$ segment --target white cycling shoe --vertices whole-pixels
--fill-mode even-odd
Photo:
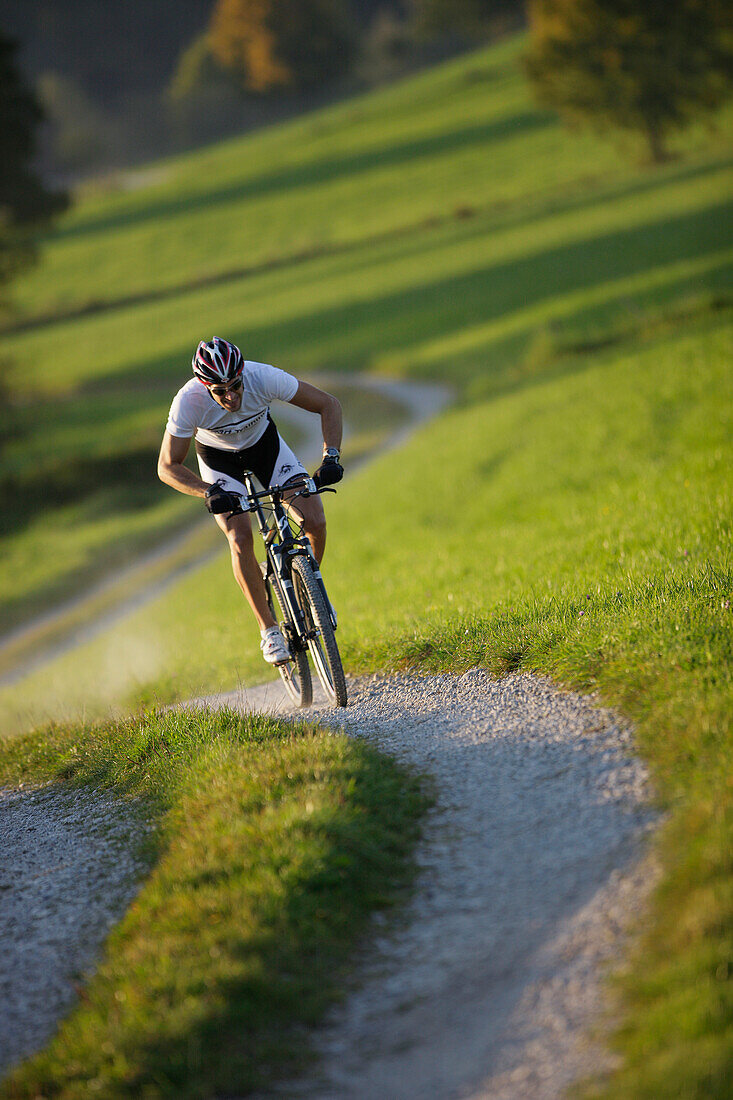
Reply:
[[[262,635],[262,639],[260,645],[264,659],[268,664],[275,665],[284,664],[292,658],[287,644],[278,626],[274,626],[266,630]]]

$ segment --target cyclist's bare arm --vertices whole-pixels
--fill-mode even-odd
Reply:
[[[306,382],[300,381],[296,393],[289,403],[313,413],[320,414],[321,420],[324,447],[333,447],[340,450],[342,438],[342,411],[340,403],[336,397]]]
[[[158,475],[160,480],[177,490],[185,494],[203,498],[209,485],[203,481],[192,471],[183,465],[188,452],[191,440],[187,438],[177,437],[166,431],[161,446],[158,463]]]

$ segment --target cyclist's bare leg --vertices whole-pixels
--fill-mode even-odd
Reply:
[[[234,576],[248,601],[261,630],[276,625],[268,604],[261,570],[255,554],[251,521],[249,514],[238,514],[230,518],[228,513],[215,516],[216,521],[227,537],[230,546]]]
[[[309,497],[300,497],[288,508],[300,522],[302,516],[303,530],[309,539],[316,561],[320,564],[324,554],[326,542],[326,520],[323,505],[319,495]]]

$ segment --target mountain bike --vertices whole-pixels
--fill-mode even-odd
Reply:
[[[293,507],[296,498],[336,491],[328,487],[317,488],[313,480],[307,476],[257,492],[252,476],[246,472],[243,476],[248,495],[240,497],[241,511],[254,513],[266,550],[266,560],[262,567],[268,603],[290,649],[291,660],[277,667],[289,696],[298,708],[310,706],[313,696],[309,654],[328,699],[332,704],[343,707],[347,704],[346,682],[335,636],[336,619],[308,539],[304,536]]]

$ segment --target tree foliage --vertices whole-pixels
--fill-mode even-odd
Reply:
[[[182,49],[203,29],[210,15],[213,0],[120,0],[1,0],[3,28],[23,45],[22,63],[26,73],[35,80],[45,73],[53,73],[75,83],[84,96],[99,109],[116,111],[145,92],[158,96],[168,80]]]
[[[197,36],[182,53],[166,93],[170,101],[177,104],[190,98],[203,86],[209,85],[217,76],[217,67],[212,56],[208,33],[204,33]]]
[[[2,164],[0,175],[0,286],[34,258],[33,231],[67,204],[64,195],[48,191],[33,168],[36,132],[42,120],[42,112],[34,95],[22,80],[15,61],[16,44],[0,30],[0,160]]]
[[[527,71],[541,101],[555,108],[572,121],[641,132],[645,137],[653,161],[665,159],[668,133],[717,108],[730,91],[733,69],[733,32],[729,5],[723,0],[529,0],[531,44],[526,60]]]
[[[484,40],[493,36],[496,31],[506,27],[515,27],[524,23],[524,0],[412,0],[417,28],[425,35],[458,36],[468,39]]]
[[[345,8],[338,0],[217,0],[212,16],[209,32],[209,42],[212,55],[224,68],[234,72],[247,92],[266,93],[281,89],[301,90],[321,85],[346,72],[354,54],[354,40]]]

